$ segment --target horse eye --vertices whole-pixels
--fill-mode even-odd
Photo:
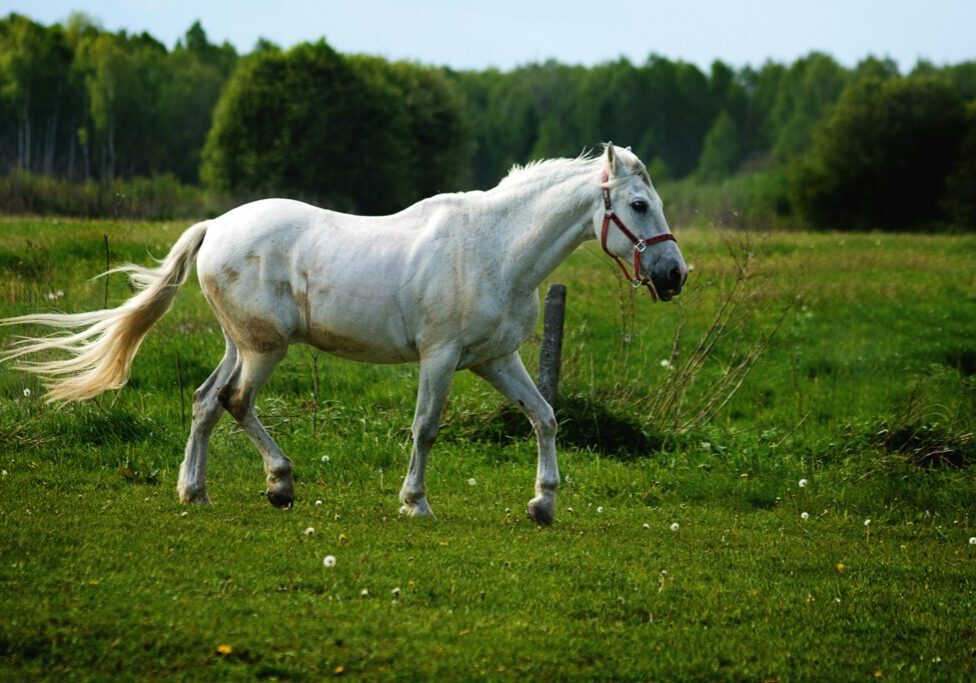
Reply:
[[[638,213],[645,213],[648,208],[648,203],[643,200],[636,200],[631,203],[631,208]]]

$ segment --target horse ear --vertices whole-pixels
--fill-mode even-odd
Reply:
[[[605,147],[605,170],[609,179],[618,175],[620,162],[616,154],[615,148],[612,142],[608,142]]]

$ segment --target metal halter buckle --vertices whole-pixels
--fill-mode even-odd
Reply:
[[[634,246],[635,252],[642,253],[646,250],[647,246],[644,240],[638,240]]]

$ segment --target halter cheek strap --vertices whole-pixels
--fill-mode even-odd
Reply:
[[[641,275],[640,266],[640,255],[650,245],[665,241],[676,241],[675,237],[669,232],[662,233],[652,237],[641,239],[633,234],[613,210],[610,197],[610,190],[607,186],[608,176],[604,171],[602,178],[604,206],[605,210],[601,230],[601,245],[604,251],[615,260],[629,283],[635,287],[646,286],[654,300],[658,300],[657,294],[650,279]],[[632,277],[623,262],[614,254],[610,252],[607,246],[607,238],[609,225],[611,221],[615,224],[622,234],[630,240],[634,246],[633,256],[634,260],[634,274]]]

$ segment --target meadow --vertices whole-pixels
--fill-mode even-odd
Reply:
[[[296,505],[289,511],[268,506],[260,457],[226,416],[211,442],[210,507],[179,505],[175,488],[194,391],[220,359],[223,339],[193,277],[141,348],[128,388],[81,405],[48,406],[35,379],[4,366],[0,378],[0,680],[316,680],[337,675],[359,679],[520,680],[972,680],[976,675],[976,379],[976,236],[780,232],[759,234],[693,227],[677,234],[693,275],[678,301],[659,305],[623,284],[597,245],[589,242],[551,276],[568,287],[562,382],[557,406],[562,484],[554,525],[540,528],[523,515],[535,479],[535,444],[521,418],[476,377],[458,373],[427,476],[434,519],[399,518],[397,495],[408,457],[417,367],[359,365],[294,346],[259,398],[258,414],[296,467]],[[132,293],[121,277],[90,280],[109,265],[163,256],[187,223],[0,218],[0,317],[42,310],[81,311],[119,303]],[[523,345],[523,357],[534,372],[539,336]],[[23,329],[2,328],[4,344]]]

